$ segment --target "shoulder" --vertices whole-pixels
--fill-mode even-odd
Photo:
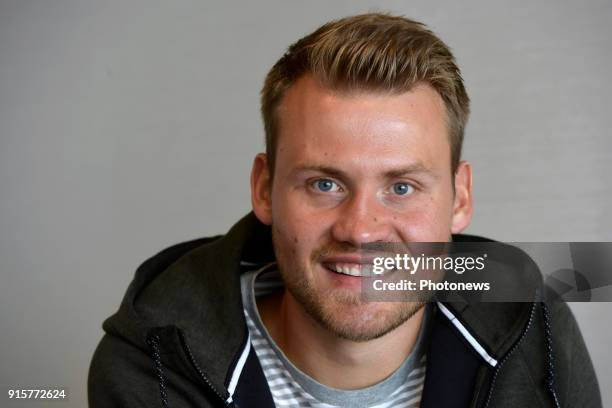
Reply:
[[[559,300],[537,303],[537,309],[533,324],[533,329],[520,346],[520,354],[523,364],[532,380],[541,385],[549,395],[548,384],[552,383],[560,401],[567,407],[602,407],[601,398],[597,379],[590,356],[577,321],[567,303]]]
[[[134,407],[147,406],[155,401],[146,401],[140,398],[136,401],[135,396],[153,396],[158,395],[157,383],[151,374],[152,363],[150,358],[145,351],[116,336],[106,334],[100,342],[93,356],[89,370],[88,383],[88,391],[89,407],[118,407],[127,406]]]

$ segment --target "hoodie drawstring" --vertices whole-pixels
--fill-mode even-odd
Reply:
[[[161,402],[162,407],[167,408],[169,407],[168,403],[166,386],[166,382],[162,364],[161,357],[159,350],[159,342],[160,340],[158,335],[149,335],[146,341],[148,345],[151,349],[157,378],[158,378],[159,387]]]
[[[554,357],[552,343],[552,336],[549,310],[545,302],[541,302],[541,305],[543,317],[547,355],[548,370],[546,379],[546,383],[553,400],[555,408],[560,408],[560,403],[555,389],[554,362]]]

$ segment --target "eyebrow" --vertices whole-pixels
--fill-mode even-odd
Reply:
[[[421,162],[417,162],[397,169],[393,169],[384,173],[387,178],[395,178],[415,174],[425,174],[433,177],[437,177],[431,169],[426,166]]]
[[[384,178],[396,178],[409,175],[422,174],[437,178],[437,176],[426,166],[421,162],[416,162],[403,167],[389,170],[384,173]],[[347,173],[337,168],[325,165],[318,165],[314,164],[312,165],[305,165],[299,166],[294,169],[294,172],[307,171],[316,171],[336,177],[341,178],[349,177]]]

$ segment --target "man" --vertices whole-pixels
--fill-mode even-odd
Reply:
[[[470,222],[472,211],[472,178],[470,165],[459,158],[470,103],[454,59],[447,46],[419,22],[383,14],[365,14],[331,22],[293,44],[268,74],[262,93],[262,110],[266,134],[266,153],[256,156],[251,175],[252,211],[222,237],[206,238],[173,246],[145,262],[139,269],[118,312],[104,323],[106,333],[93,359],[89,381],[90,406],[226,406],[255,407],[287,406],[450,407],[600,407],[601,403],[595,375],[576,322],[565,304],[532,302],[480,304],[365,301],[360,293],[366,267],[359,251],[364,245],[379,243],[441,242],[477,239],[458,235]]]

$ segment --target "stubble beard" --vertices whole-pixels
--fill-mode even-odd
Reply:
[[[317,291],[312,282],[307,280],[307,265],[297,263],[290,248],[285,248],[283,244],[288,241],[279,236],[272,227],[272,239],[278,267],[286,288],[291,295],[310,317],[325,329],[342,339],[358,342],[365,342],[379,338],[394,330],[408,320],[423,307],[425,301],[397,302],[372,302],[363,300],[359,293],[340,288],[330,289],[324,292]],[[316,254],[326,250],[322,247],[320,251],[315,250],[310,258],[311,265],[315,265]]]

